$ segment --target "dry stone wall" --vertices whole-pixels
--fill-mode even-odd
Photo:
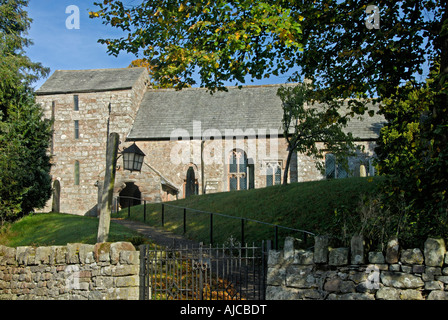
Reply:
[[[365,252],[363,237],[353,237],[350,248],[329,248],[329,238],[320,236],[315,238],[315,245],[312,251],[299,249],[298,240],[289,237],[285,241],[284,250],[279,251],[271,250],[269,254],[268,265],[267,291],[266,296],[268,300],[425,300],[448,300],[448,257],[443,239],[428,239],[425,243],[423,250],[419,248],[407,249],[400,248],[398,240],[390,240],[385,252]]]
[[[13,248],[0,245],[0,300],[137,300],[139,296],[139,253],[130,242],[118,242],[116,243],[104,243],[93,245],[75,243],[64,246],[33,247],[29,246]]]

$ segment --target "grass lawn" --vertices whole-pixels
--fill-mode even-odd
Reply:
[[[39,213],[26,216],[5,228],[0,234],[0,244],[12,247],[36,245],[36,246],[57,245],[65,245],[68,243],[78,243],[95,244],[96,242],[99,222],[97,218],[57,213]],[[138,236],[136,232],[114,223],[111,223],[109,241],[125,241]]]
[[[224,214],[235,218],[213,215],[213,242],[221,244],[235,240],[240,242],[242,235],[242,223],[240,218],[251,219],[271,224],[309,231],[314,234],[332,234],[340,239],[344,239],[344,232],[356,230],[361,224],[359,209],[360,201],[367,196],[375,196],[378,184],[383,180],[380,176],[373,178],[351,178],[335,180],[296,183],[285,186],[281,185],[258,189],[203,195],[166,203],[164,215],[165,221],[164,228],[179,234],[184,234],[184,207],[198,210],[186,210],[186,237],[208,244],[210,238],[210,212]],[[0,244],[9,246],[44,245],[65,245],[69,243],[84,243],[95,244],[99,222],[97,218],[55,213],[40,213],[27,216],[0,231]],[[274,240],[275,231],[274,226],[246,220],[244,224],[245,243],[257,242],[261,240]],[[117,224],[111,223],[109,241],[141,241],[137,233]],[[158,203],[146,205],[146,223],[156,227],[162,227],[161,213],[162,205]],[[144,221],[144,206],[131,207],[131,220]],[[280,246],[285,236],[303,237],[303,233],[278,228],[278,236]],[[112,215],[113,217],[128,218],[128,211],[126,209]]]
[[[360,202],[368,195],[374,196],[378,185],[382,180],[381,176],[373,178],[354,178],[296,183],[284,186],[282,185],[250,190],[203,195],[166,203],[165,208],[164,227],[181,235],[184,231],[184,217],[182,208],[171,207],[171,205],[256,220],[268,223],[307,231],[317,234],[337,234],[341,236],[342,228],[341,213],[352,215],[352,222],[360,219],[358,211]],[[208,243],[210,238],[210,214],[190,210],[186,211],[186,236],[190,238]],[[231,239],[241,240],[241,220],[213,215],[213,241],[217,243],[223,243]],[[274,235],[274,228],[269,225],[246,221],[244,228],[246,242],[273,239]],[[161,204],[146,204],[146,223],[161,228]],[[144,221],[143,205],[132,207],[130,214],[132,220]],[[304,234],[280,229],[279,242],[283,243],[282,238],[288,235],[301,238]],[[128,218],[128,210],[124,209],[112,216],[124,218]]]

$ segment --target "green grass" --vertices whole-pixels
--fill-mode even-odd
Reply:
[[[68,243],[79,243],[94,244],[96,243],[99,220],[96,218],[57,213],[38,213],[26,216],[5,228],[0,234],[0,244],[12,247],[33,245],[37,246],[54,245],[65,245]],[[110,228],[110,235],[108,241],[114,242],[117,241],[123,241],[139,236],[136,232],[112,222]]]
[[[340,237],[342,231],[341,216],[334,213],[343,211],[355,217],[356,222],[360,201],[368,195],[375,196],[376,188],[383,178],[354,178],[296,183],[285,186],[281,185],[258,189],[233,192],[227,192],[190,197],[186,199],[170,202],[165,207],[165,228],[176,233],[183,234],[183,209],[168,206],[172,205],[256,220],[272,224],[309,231],[315,234],[331,234]],[[213,240],[217,243],[225,243],[231,237],[237,240],[241,240],[241,220],[222,217],[214,214],[213,221]],[[186,237],[209,243],[210,214],[187,210],[187,226]],[[245,228],[245,242],[273,239],[274,235],[274,227],[246,221]],[[146,223],[154,226],[161,227],[161,204],[146,204]],[[131,208],[131,219],[143,222],[143,206],[136,206]],[[303,234],[279,229],[279,243],[285,236],[290,235],[301,238]],[[125,209],[113,215],[117,217],[127,218],[129,212]]]
[[[360,201],[368,195],[376,196],[376,188],[382,178],[353,178],[290,184],[286,186],[274,186],[266,188],[234,192],[227,192],[190,197],[186,199],[165,203],[165,228],[176,233],[183,234],[183,209],[171,205],[260,221],[281,226],[309,231],[315,234],[330,234],[339,239],[343,238],[344,228],[347,227],[341,219],[341,212],[352,217],[349,218],[353,232],[361,223],[358,211]],[[85,243],[94,244],[97,238],[98,222],[97,218],[55,213],[40,213],[27,216],[12,224],[0,233],[0,244],[12,247],[30,245],[65,245],[69,243]],[[228,243],[231,238],[241,241],[241,220],[213,215],[213,243]],[[210,214],[187,210],[186,237],[209,244],[210,234]],[[274,239],[274,226],[246,221],[244,230],[246,242]],[[139,238],[138,233],[117,224],[111,223],[109,241],[129,241],[133,238]],[[161,228],[161,204],[147,204],[146,223]],[[131,219],[143,222],[143,205],[131,208]],[[284,237],[290,235],[301,239],[303,234],[279,228],[279,244],[283,243]],[[127,218],[128,213],[127,209],[113,215],[115,217]]]

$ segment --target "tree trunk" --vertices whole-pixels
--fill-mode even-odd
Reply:
[[[291,160],[292,155],[294,152],[294,148],[288,147],[288,154],[286,163],[283,178],[283,185],[287,185],[288,183],[288,176],[289,168]]]

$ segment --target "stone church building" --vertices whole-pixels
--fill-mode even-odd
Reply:
[[[36,93],[37,102],[43,107],[45,117],[53,120],[53,137],[50,150],[53,165],[51,173],[54,185],[60,188],[60,212],[82,215],[96,215],[99,192],[104,178],[107,137],[112,131],[120,134],[119,152],[135,143],[146,154],[141,172],[123,170],[122,158],[118,158],[114,195],[157,202],[181,199],[189,195],[259,188],[282,183],[288,151],[282,128],[283,113],[280,99],[276,94],[280,85],[246,86],[242,88],[228,87],[228,91],[211,94],[203,88],[189,88],[178,91],[171,89],[151,89],[149,74],[145,68],[55,71]],[[371,160],[374,155],[375,142],[384,119],[379,116],[367,117],[363,120],[353,119],[346,130],[351,130],[359,145],[364,145],[364,151],[350,161],[350,173],[340,170],[328,154],[326,158],[327,167],[325,175],[316,169],[315,160],[301,154],[295,154],[292,159],[288,178],[290,182],[297,182],[359,175],[361,164],[368,175],[374,174]],[[129,205],[129,200],[122,198],[119,204],[123,208]],[[51,199],[44,210],[51,211],[52,203]],[[140,200],[135,200],[130,204],[139,204]]]

